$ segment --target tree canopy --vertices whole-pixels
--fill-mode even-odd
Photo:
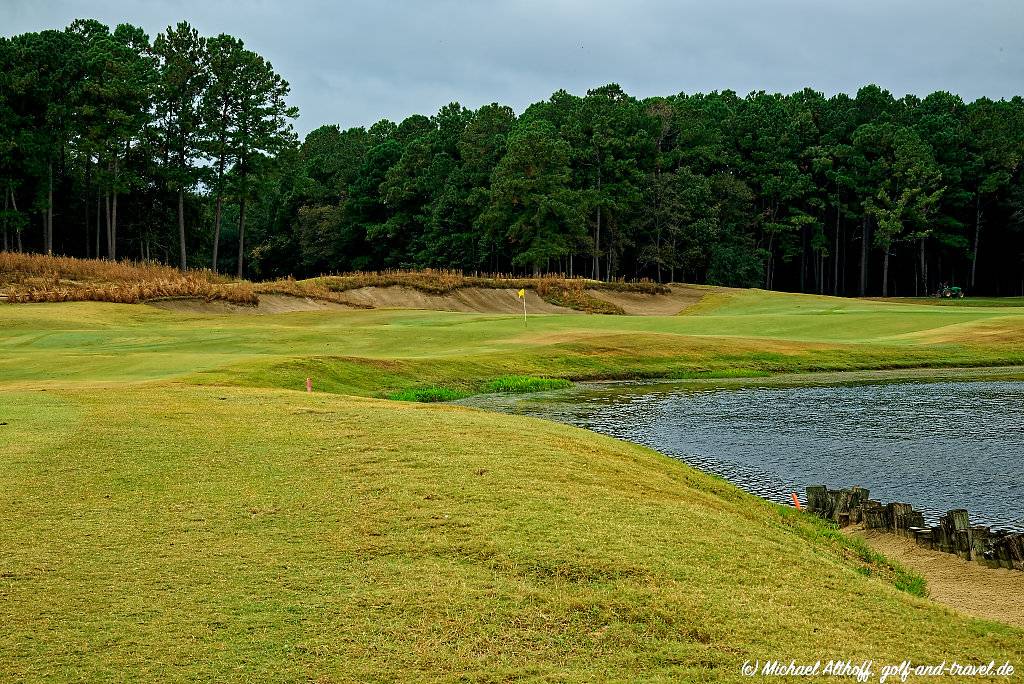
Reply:
[[[79,20],[63,31],[46,31],[0,39],[0,178],[4,248],[110,258],[146,258],[181,266],[225,268],[249,277],[298,276],[357,269],[444,267],[473,271],[536,273],[554,271],[596,278],[645,278],[847,295],[924,295],[949,282],[976,294],[1024,294],[1024,99],[969,101],[947,92],[898,98],[874,84],[832,98],[810,89],[790,94],[710,92],[635,99],[614,83],[577,95],[561,90],[518,115],[496,102],[472,111],[454,102],[433,115],[346,129],[324,124],[299,141],[292,133],[288,83],[266,61],[230,35],[203,37],[184,21],[152,39],[136,27]],[[237,245],[235,254],[221,254],[221,243]]]
[[[284,103],[290,88],[267,61],[230,36],[204,37],[184,21],[151,38],[141,29],[124,23],[112,29],[94,20],[77,20],[63,31],[52,30],[0,39],[0,186],[4,193],[2,221],[3,249],[38,249],[45,252],[114,259],[126,256],[164,261],[187,269],[190,253],[201,253],[199,265],[216,267],[216,254],[209,260],[209,197],[215,196],[218,226],[224,196],[237,203],[239,253],[238,270],[242,269],[245,206],[252,168],[275,165],[274,156],[295,146],[290,122],[298,113]]]

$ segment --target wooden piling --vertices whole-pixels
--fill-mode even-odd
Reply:
[[[869,490],[858,486],[851,487],[850,518],[851,522],[855,524],[863,522],[863,506],[869,499]]]
[[[821,484],[807,487],[807,510],[825,519],[831,520],[842,526],[860,522],[868,529],[890,531],[912,539],[917,544],[923,547],[959,555],[968,560],[974,560],[990,567],[1001,567],[1024,570],[1024,533],[1011,533],[981,525],[971,526],[968,511],[964,509],[954,509],[940,516],[938,525],[926,526],[923,512],[915,511],[910,504],[898,502],[885,504],[869,498],[869,490],[856,486],[849,489],[831,490]]]
[[[968,510],[962,509],[953,509],[940,517],[940,525],[943,529],[944,534],[948,544],[948,551],[963,556],[969,560],[973,560],[972,537],[969,522]]]
[[[827,495],[827,488],[822,485],[813,485],[806,488],[807,511],[818,514],[823,510],[825,503],[825,499]]]

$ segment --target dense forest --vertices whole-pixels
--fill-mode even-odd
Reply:
[[[470,272],[561,273],[599,278],[646,278],[848,295],[925,295],[945,283],[963,286],[972,294],[1024,295],[1024,99],[965,101],[948,92],[898,98],[873,84],[832,98],[810,89],[792,94],[718,92],[635,99],[613,83],[579,96],[561,91],[517,114],[498,103],[471,110],[453,103],[435,113],[345,130],[329,124],[312,131],[300,144],[292,130],[288,85],[267,61],[230,36],[202,37],[185,22],[150,38],[138,27],[79,20],[63,31],[45,31],[0,39],[0,177],[3,247],[91,257],[158,260],[184,268],[213,268],[255,278],[388,268],[448,267]]]

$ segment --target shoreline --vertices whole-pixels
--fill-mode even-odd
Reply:
[[[1024,365],[1006,365],[982,366],[910,366],[902,368],[887,368],[832,371],[785,372],[760,375],[680,378],[659,378],[628,380],[615,379],[578,381],[573,383],[573,387],[562,391],[569,392],[575,389],[593,389],[641,387],[647,389],[660,386],[678,386],[682,385],[735,387],[768,386],[792,387],[812,385],[831,385],[870,384],[878,379],[887,382],[927,382],[948,380],[969,381],[1024,381]]]

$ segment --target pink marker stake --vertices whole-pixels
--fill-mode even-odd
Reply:
[[[312,393],[312,381],[310,377],[306,377],[306,387],[307,393]]]

